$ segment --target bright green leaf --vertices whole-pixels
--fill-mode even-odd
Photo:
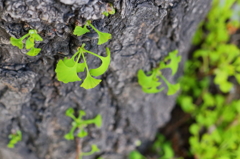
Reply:
[[[89,31],[91,30],[87,29],[87,25],[82,26],[84,27],[76,26],[73,33],[73,34],[79,36],[80,36],[87,33],[87,32],[91,32]]]
[[[25,45],[26,49],[30,49],[34,47],[34,41],[30,36],[26,41],[26,47]]]
[[[91,89],[97,86],[101,81],[100,79],[96,79],[91,76],[90,73],[87,73],[87,76],[83,82],[83,83],[79,86],[84,88],[87,89]]]
[[[72,63],[72,59],[68,59],[66,58],[63,60],[59,60],[58,64],[57,62],[57,66],[55,70],[55,71],[57,75],[58,80],[63,82],[64,83],[79,81],[80,81],[82,80],[78,77],[77,72],[77,64],[71,65]]]
[[[172,75],[174,75],[177,71],[179,62],[181,61],[181,56],[177,56],[178,52],[178,50],[176,50],[169,53],[169,55],[163,60],[169,60],[171,61],[167,64],[166,64],[163,62],[160,63],[160,69],[169,68],[172,70]]]
[[[26,53],[26,54],[30,56],[34,56],[38,55],[41,50],[40,48],[33,48],[35,47],[31,48],[31,50]]]
[[[98,57],[100,58],[102,62],[101,66],[95,69],[90,69],[90,74],[93,76],[99,76],[105,73],[107,70],[109,66],[111,58],[110,53],[110,52],[109,48],[106,48],[106,52],[107,56],[105,57],[104,57],[97,55],[97,57]],[[89,51],[86,52],[90,53]],[[96,54],[94,55],[96,56]],[[92,52],[91,53],[92,55]]]
[[[180,88],[180,83],[174,84],[169,83],[164,76],[161,75],[160,77],[162,78],[168,87],[168,90],[167,95],[172,95],[176,93]]]
[[[89,134],[83,129],[81,129],[79,133],[76,135],[80,138],[83,138],[87,136]]]
[[[99,37],[98,41],[98,45],[105,44],[103,43],[109,42],[107,41],[111,39],[111,34],[110,33],[106,33],[102,32],[98,31],[100,32],[97,32]]]
[[[42,37],[36,33],[36,34],[29,35],[36,41],[43,41]]]
[[[17,46],[19,49],[23,49],[23,43],[21,38],[19,39],[17,39],[13,37],[12,38],[11,36],[10,41],[13,46]]]

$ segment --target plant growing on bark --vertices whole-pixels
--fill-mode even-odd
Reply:
[[[109,48],[106,48],[106,52],[107,56],[105,57],[99,55],[89,51],[84,48],[85,44],[82,45],[82,46],[78,48],[77,52],[70,58],[66,58],[66,57],[58,62],[55,71],[57,75],[58,80],[63,82],[66,83],[70,82],[81,81],[77,73],[82,72],[86,69],[87,73],[86,77],[83,82],[80,86],[86,89],[90,89],[96,87],[101,81],[100,79],[96,79],[91,76],[99,76],[105,73],[107,70],[109,66],[111,58],[110,56],[110,52]],[[89,69],[84,53],[88,53],[101,59],[102,63],[98,68],[93,69]],[[82,56],[83,62],[84,63],[79,63]]]
[[[72,127],[71,130],[63,137],[68,140],[73,140],[75,137],[75,132],[77,128],[78,130],[77,137],[81,138],[80,139],[85,137],[88,136],[88,132],[85,129],[88,125],[93,124],[98,127],[101,127],[102,123],[102,119],[101,115],[97,115],[94,119],[83,120],[82,117],[86,115],[85,111],[81,110],[80,109],[78,117],[75,117],[73,108],[68,108],[65,114],[65,115],[73,119],[72,124],[71,123]],[[91,146],[91,151],[89,152],[81,152],[81,146],[80,146],[80,150],[78,152],[78,157],[76,158],[82,159],[83,156],[88,156],[94,154],[94,153],[99,151],[98,146],[94,144],[92,145]],[[77,140],[79,145],[80,145],[81,145],[81,141],[79,140]]]
[[[191,60],[186,63],[184,72],[185,73],[181,80],[181,84],[182,92],[178,99],[179,104],[185,112],[190,113],[195,122],[190,126],[189,130],[192,135],[189,140],[192,155],[196,158],[213,159],[211,158],[224,159],[233,159],[240,158],[240,140],[239,136],[240,132],[240,102],[239,98],[236,98],[237,90],[240,83],[240,50],[231,39],[230,36],[233,30],[228,26],[240,27],[240,23],[232,19],[233,6],[238,4],[236,0],[214,0],[212,9],[209,13],[207,22],[201,24],[197,33],[194,38],[194,44],[198,44],[199,49],[194,52]],[[208,30],[205,32],[202,30]]]
[[[142,87],[143,92],[148,93],[157,93],[162,91],[163,89],[164,91],[164,87],[159,89],[158,87],[161,85],[161,82],[159,82],[160,78],[165,82],[168,88],[167,96],[168,95],[172,95],[176,93],[180,88],[180,83],[174,84],[169,83],[165,77],[162,74],[161,70],[168,68],[170,68],[172,71],[172,75],[176,75],[174,74],[176,73],[178,68],[178,64],[181,60],[181,56],[177,56],[178,52],[177,50],[174,51],[170,52],[168,56],[165,57],[163,61],[161,61],[158,67],[154,68],[146,74],[144,72],[142,69],[139,70],[137,75],[138,77],[138,82]]]
[[[29,30],[27,34],[22,37],[18,39],[13,37],[10,38],[10,41],[13,46],[17,46],[19,49],[23,49],[24,45],[24,41],[25,43],[25,47],[26,49],[30,49],[27,53],[27,55],[31,56],[35,56],[38,55],[41,50],[40,48],[35,48],[34,45],[35,41],[43,41],[43,39],[38,34],[36,30],[32,29],[30,30]],[[24,39],[27,38],[27,39],[25,42]]]
[[[94,27],[91,23],[92,22],[88,20],[84,26],[83,27],[77,26],[75,28],[73,34],[79,36],[80,36],[88,32],[90,32],[90,31],[87,27],[89,26],[90,27],[97,33],[99,37],[98,38],[98,45],[105,44],[103,43],[109,42],[107,41],[111,39],[111,34],[99,31],[99,30]]]
[[[17,130],[16,133],[12,134],[11,134],[8,136],[10,140],[7,146],[7,147],[12,148],[13,148],[15,147],[15,143],[16,144],[20,141],[22,140],[22,134],[20,130]]]

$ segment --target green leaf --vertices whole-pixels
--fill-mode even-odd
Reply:
[[[66,116],[70,117],[74,116],[74,109],[72,108],[68,108],[65,113]]]
[[[11,36],[10,41],[13,46],[17,46],[19,49],[23,49],[23,43],[21,38],[19,39],[17,39],[13,37],[12,38]]]
[[[106,48],[106,52],[107,56],[105,57],[100,56],[96,54],[91,53],[93,52],[90,53],[92,54],[100,58],[102,62],[101,66],[95,69],[90,69],[90,71],[89,71],[92,76],[99,76],[105,73],[107,70],[109,66],[111,58],[110,53],[110,52],[109,48]],[[89,54],[90,52],[90,51],[87,51]]]
[[[84,72],[85,68],[85,64],[83,63],[78,63],[77,66],[77,72],[79,73],[80,72]]]
[[[172,75],[174,75],[177,71],[179,62],[181,61],[181,56],[177,56],[178,52],[178,50],[176,50],[171,52],[170,52],[168,56],[164,59],[165,62],[165,60],[169,61],[169,60],[171,61],[167,64],[166,64],[163,62],[160,63],[160,69],[169,68],[172,70]]]
[[[110,38],[111,40],[111,34],[102,32],[95,28],[90,22],[91,21],[87,21],[87,23],[91,28],[92,26],[92,30],[93,28],[95,32],[96,31],[99,37],[98,41],[98,45],[100,45],[106,43]]]
[[[102,125],[102,116],[101,115],[97,115],[94,119],[94,123],[97,127],[101,127]]]
[[[30,37],[26,40],[26,47],[25,45],[26,49],[30,49],[34,47],[34,39]]]
[[[77,72],[77,62],[76,62],[71,59],[64,58],[64,60],[59,60],[58,64],[57,62],[57,66],[55,70],[55,71],[57,75],[57,78],[58,80],[63,82],[64,83],[79,81],[80,81],[82,80],[78,77]]]
[[[42,37],[36,33],[31,35],[30,36],[36,41],[43,41]]]
[[[102,13],[102,14],[106,16],[109,16],[109,13],[105,11]]]
[[[89,31],[91,30],[87,29],[87,25],[84,25],[84,27],[76,26],[73,33],[75,35],[80,36],[88,32],[91,32]]]
[[[98,147],[96,147],[98,146],[94,144],[92,145],[91,146],[91,151],[89,152],[82,152],[82,156],[88,156],[100,151]]]
[[[147,76],[141,68],[140,71],[139,69],[137,74],[138,78],[138,83],[143,87],[147,88],[151,87],[155,87],[160,86],[161,83],[155,80],[154,77],[154,73],[150,74],[152,75]]]
[[[67,133],[69,134],[65,134],[64,137],[65,139],[69,140],[73,140],[74,139],[74,135],[71,133]]]
[[[26,54],[30,56],[34,56],[38,55],[41,50],[40,48],[33,48],[35,47],[31,48],[32,49],[28,52]]]
[[[91,76],[90,73],[87,73],[87,76],[83,82],[83,83],[79,86],[84,88],[87,89],[91,89],[97,86],[101,81],[100,79],[96,79]]]
[[[169,83],[164,76],[161,75],[160,77],[162,78],[168,87],[168,90],[167,95],[172,95],[176,93],[180,88],[180,83],[174,84]]]
[[[84,129],[81,129],[79,133],[76,135],[80,138],[83,138],[87,136],[88,135],[88,131],[87,133]]]
[[[98,45],[105,44],[103,43],[109,42],[107,41],[111,39],[111,34],[110,33],[106,33],[98,31],[99,32],[97,32],[99,37],[98,41]]]
[[[128,157],[130,159],[145,159],[145,157],[141,155],[138,151],[134,151],[130,152],[130,153]]]

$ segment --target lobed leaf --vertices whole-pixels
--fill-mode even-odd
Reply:
[[[57,62],[57,66],[55,70],[55,71],[57,75],[57,78],[58,80],[63,82],[64,83],[79,81],[80,81],[82,80],[78,77],[77,72],[78,71],[77,68],[78,65],[76,63],[78,62],[76,62],[71,59],[64,58],[64,60],[59,60],[58,64]]]
[[[168,87],[168,90],[167,95],[171,95],[175,94],[179,89],[180,91],[180,83],[174,84],[170,84],[172,83],[168,82],[164,76],[160,75],[160,76],[164,81]]]
[[[10,41],[13,46],[17,46],[19,49],[23,49],[23,43],[21,38],[19,39],[12,37],[11,36]]]
[[[168,64],[162,63],[164,62],[160,63],[160,69],[169,68],[172,70],[172,75],[174,75],[177,71],[179,62],[181,61],[181,56],[177,56],[178,52],[178,50],[177,50],[170,52],[168,56],[167,55],[166,60],[170,60],[170,63]]]
[[[73,34],[79,36],[80,36],[88,32],[91,32],[89,31],[91,30],[87,29],[87,25],[82,26],[84,27],[76,26],[73,33]]]
[[[87,89],[91,89],[97,86],[101,81],[100,79],[96,79],[91,76],[90,73],[87,73],[87,76],[83,82],[83,83],[79,86],[84,88]]]
[[[34,47],[34,39],[30,37],[26,40],[26,49],[30,49]]]
[[[97,33],[99,37],[98,41],[98,45],[105,44],[103,43],[109,42],[107,41],[111,39],[111,34],[110,33],[106,33],[98,31]]]
[[[99,57],[101,59],[102,63],[103,64],[99,65],[101,66],[95,69],[90,69],[90,71],[89,71],[92,76],[99,76],[105,73],[107,70],[110,64],[111,57],[109,48],[106,48],[106,52],[107,56],[106,57],[98,56],[100,55],[96,56]]]
[[[41,50],[42,49],[38,48],[32,47],[34,48],[30,48],[32,49],[26,53],[26,54],[30,56],[34,56],[38,55]]]

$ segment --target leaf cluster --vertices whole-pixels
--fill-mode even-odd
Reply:
[[[143,92],[148,93],[157,93],[162,91],[163,89],[164,91],[164,87],[160,88],[158,88],[161,84],[161,82],[159,82],[160,78],[165,82],[168,88],[167,96],[168,95],[172,95],[176,93],[180,88],[180,84],[179,83],[175,84],[171,84],[162,74],[161,70],[169,68],[172,70],[172,75],[175,75],[177,71],[179,62],[181,61],[181,56],[177,56],[178,52],[177,50],[170,52],[168,56],[165,57],[163,61],[160,62],[159,67],[155,68],[153,68],[149,73],[148,71],[146,75],[143,70],[140,69],[138,72],[137,77],[138,75],[138,82],[142,87]]]
[[[174,159],[175,157],[173,149],[171,143],[165,139],[165,138],[162,134],[158,134],[156,139],[152,146],[151,147],[149,151],[151,151],[152,154],[156,154],[157,155],[159,159]],[[133,151],[129,153],[128,158],[129,159],[147,159],[147,158],[137,151]],[[178,159],[180,159],[179,157]]]
[[[15,134],[12,134],[8,136],[10,140],[7,146],[9,148],[14,148],[15,147],[15,143],[16,144],[20,141],[22,140],[22,134],[20,130],[17,130]]]
[[[27,55],[31,56],[35,56],[38,55],[41,50],[40,48],[35,48],[35,41],[43,41],[43,39],[38,34],[36,30],[31,29],[27,34],[22,37],[18,39],[13,37],[10,38],[10,41],[13,46],[17,46],[19,49],[23,49],[24,45],[25,42],[25,47],[26,49],[30,49],[27,53]]]
[[[190,126],[189,130],[192,135],[189,140],[191,152],[196,158],[209,159],[215,158],[220,159],[233,159],[240,158],[240,121],[240,100],[235,98],[231,98],[233,88],[240,84],[240,50],[236,45],[229,43],[231,32],[228,27],[228,25],[233,23],[232,18],[232,6],[238,1],[234,0],[225,1],[219,0],[214,0],[212,10],[210,11],[206,21],[200,25],[199,30],[194,40],[200,49],[196,50],[193,54],[191,60],[188,61],[185,66],[184,76],[180,80],[182,92],[178,99],[178,103],[184,111],[191,114],[193,119],[195,122]],[[203,32],[203,28],[208,31]]]
[[[88,136],[88,132],[85,129],[88,125],[93,124],[98,127],[101,127],[102,125],[102,119],[101,115],[97,115],[96,117],[92,119],[85,120],[81,119],[86,115],[85,111],[81,110],[80,109],[78,117],[75,116],[75,113],[73,108],[69,108],[68,110],[67,108],[65,115],[69,117],[73,120],[71,124],[72,126],[71,130],[63,137],[68,140],[73,140],[75,137],[75,131],[78,129],[77,135],[76,136],[80,138],[84,138],[84,137]],[[83,156],[88,156],[93,154],[99,151],[98,146],[94,144],[92,145],[91,146],[91,151],[89,152],[82,152],[80,158]]]
[[[96,87],[101,81],[100,79],[96,79],[91,76],[99,76],[105,73],[107,70],[109,66],[111,57],[110,56],[110,52],[109,48],[106,48],[106,52],[107,56],[105,57],[99,55],[89,51],[84,48],[85,44],[82,45],[82,46],[78,48],[77,52],[70,58],[66,58],[66,56],[63,60],[59,60],[56,67],[55,71],[57,75],[57,79],[65,83],[79,81],[81,81],[77,73],[84,72],[85,69],[87,73],[86,77],[83,82],[80,86],[86,89],[90,89]],[[93,69],[89,69],[84,53],[88,53],[99,58],[102,62],[101,66],[97,68]],[[82,56],[83,62],[79,63]]]

